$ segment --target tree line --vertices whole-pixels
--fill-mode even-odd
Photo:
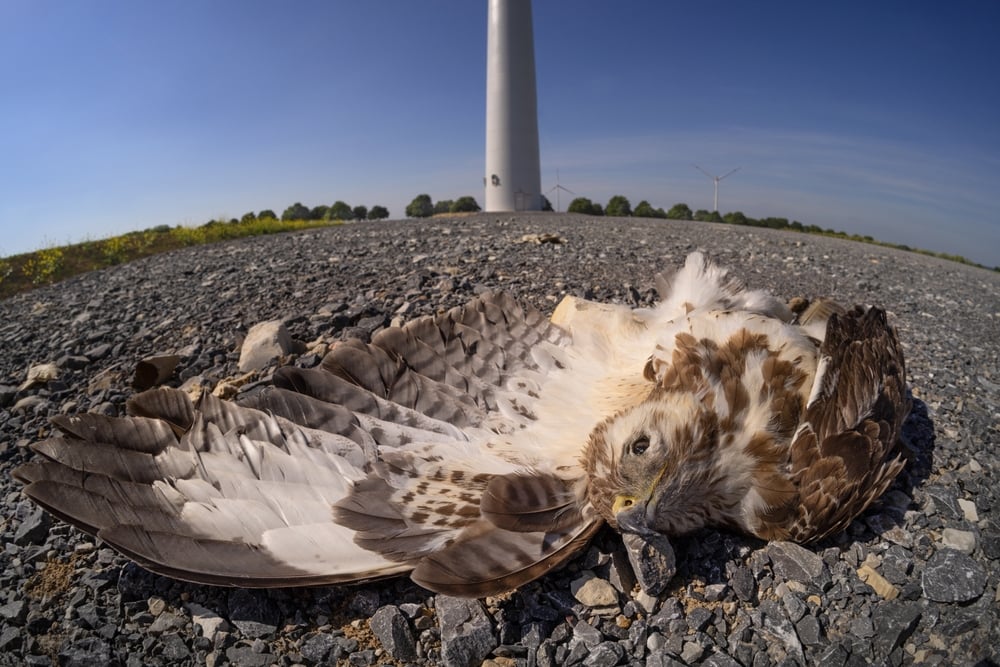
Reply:
[[[419,194],[406,206],[405,213],[407,217],[424,218],[439,214],[448,213],[477,212],[482,210],[473,196],[462,196],[455,200],[440,200],[434,203],[429,194]]]
[[[338,200],[332,205],[321,205],[311,208],[298,202],[286,207],[280,217],[272,209],[265,209],[256,213],[252,212],[245,213],[240,219],[234,218],[228,221],[233,224],[250,224],[260,220],[279,220],[283,222],[298,221],[329,221],[370,220],[387,219],[391,214],[385,206],[375,205],[370,208],[360,205],[352,207],[346,203]],[[207,224],[216,224],[221,221],[213,220]]]
[[[791,221],[783,217],[752,218],[739,211],[722,214],[716,211],[701,209],[694,211],[685,203],[677,203],[665,212],[662,208],[655,208],[643,199],[633,210],[628,199],[621,195],[612,196],[605,207],[584,197],[577,197],[569,205],[568,212],[590,215],[624,217],[640,217],[723,223],[777,229],[790,229],[799,231],[840,235],[845,234],[831,229],[824,229],[816,225],[806,225],[796,220]],[[872,237],[864,236],[862,240],[872,241]]]

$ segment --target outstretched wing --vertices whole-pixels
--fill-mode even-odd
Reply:
[[[582,546],[599,525],[567,491],[574,475],[565,462],[544,457],[544,441],[522,448],[517,435],[535,420],[532,407],[547,381],[547,371],[570,338],[533,309],[523,308],[504,294],[487,294],[458,309],[378,333],[369,345],[353,341],[335,347],[318,369],[279,368],[273,386],[239,406],[205,395],[195,406],[178,390],[160,389],[133,398],[126,419],[87,415],[57,418],[62,435],[32,446],[41,458],[14,471],[27,495],[59,517],[103,539],[149,569],[182,579],[213,584],[258,587],[320,584],[369,579],[414,570],[417,581],[442,592],[482,595],[515,587],[556,566]],[[491,486],[514,492],[509,502],[490,500],[491,513],[481,512],[481,497]],[[550,525],[543,518],[554,502],[566,505]]]
[[[877,307],[864,310],[860,307],[843,314],[834,313],[830,316],[821,349],[817,377],[800,426],[794,437],[791,452],[791,477],[799,490],[799,504],[793,521],[787,525],[788,536],[797,541],[813,541],[842,530],[873,501],[885,492],[904,464],[898,445],[901,426],[909,411],[902,351],[894,330],[888,325],[885,312]]]

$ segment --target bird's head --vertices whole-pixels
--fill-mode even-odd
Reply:
[[[706,508],[705,496],[718,482],[718,416],[690,393],[654,391],[647,400],[606,420],[593,430],[583,460],[589,479],[588,493],[590,502],[611,525],[622,532],[680,534],[694,530],[706,524],[710,510]]]

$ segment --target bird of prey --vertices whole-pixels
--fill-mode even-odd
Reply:
[[[887,488],[904,464],[897,439],[909,408],[901,346],[882,309],[844,309],[829,301],[798,302],[794,309],[764,291],[748,289],[730,273],[694,252],[674,275],[657,277],[660,304],[640,309],[567,298],[550,318],[502,293],[485,293],[464,306],[378,332],[368,344],[351,339],[334,346],[318,368],[280,367],[272,386],[238,404],[205,395],[195,404],[180,389],[158,388],[132,397],[126,418],[83,413],[54,419],[61,434],[31,446],[37,457],[14,472],[29,497],[56,516],[101,539],[149,570],[191,582],[247,587],[316,585],[369,580],[404,573],[431,591],[480,597],[512,589],[538,578],[578,553],[605,522],[629,536],[680,535],[705,526],[720,526],[763,538],[810,542],[841,530]]]

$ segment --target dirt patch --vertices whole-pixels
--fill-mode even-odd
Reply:
[[[33,575],[24,585],[24,593],[33,599],[54,598],[70,590],[77,568],[78,555],[74,554],[65,560],[48,559],[43,570]]]

